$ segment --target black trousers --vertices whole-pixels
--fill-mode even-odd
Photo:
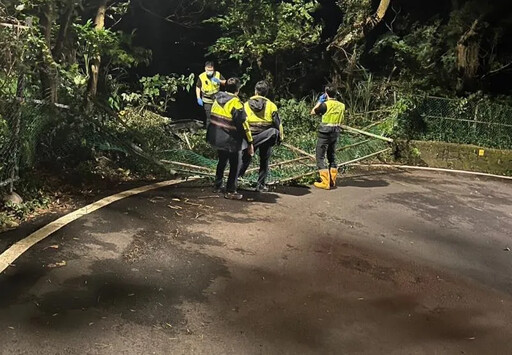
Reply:
[[[237,183],[240,166],[241,155],[241,151],[233,152],[218,150],[218,154],[219,160],[217,166],[216,172],[215,187],[219,189],[222,185],[224,172],[229,161],[230,167],[226,189],[227,192],[236,192],[237,187]]]
[[[270,158],[272,154],[273,147],[275,144],[275,140],[269,140],[254,148],[258,151],[260,159],[260,163],[259,174],[257,182],[258,186],[265,186],[267,175],[268,177]],[[244,150],[242,160],[242,165],[240,171],[240,176],[244,176],[246,172],[252,161],[252,157],[248,154],[247,150]]]
[[[337,168],[336,159],[336,147],[340,132],[336,131],[331,132],[319,132],[316,150],[316,156],[317,166],[319,170],[323,170],[329,168]],[[325,157],[326,153],[329,164],[328,167],[325,162]]]
[[[212,107],[213,105],[209,103],[203,103],[203,105],[205,112],[205,116],[204,127],[206,127],[206,129],[209,125],[210,124]]]

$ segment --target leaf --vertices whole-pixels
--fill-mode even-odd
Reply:
[[[62,261],[60,262],[52,263],[47,265],[47,268],[58,268],[63,267],[67,265],[67,262],[66,261]]]

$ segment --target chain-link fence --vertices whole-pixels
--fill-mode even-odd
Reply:
[[[20,178],[20,170],[29,170],[33,168],[35,162],[42,154],[39,150],[44,129],[59,117],[59,108],[55,107],[51,110],[48,104],[38,100],[24,100],[19,96],[15,97],[0,98],[0,188],[7,189],[12,192],[14,185]]]
[[[427,97],[420,100],[417,111],[422,120],[421,124],[417,128],[414,138],[420,140],[429,140],[478,145],[486,147],[505,149],[512,149],[512,106],[503,105],[482,101],[476,101],[465,99],[450,99],[435,97]]]
[[[2,100],[0,103],[0,187],[7,187],[12,193],[14,184],[19,178],[19,162],[21,135],[21,128],[22,106],[21,102],[17,102],[14,100]]]
[[[144,167],[143,171],[161,172],[165,174],[178,173],[189,175],[214,176],[216,164],[216,153],[205,143],[204,130],[199,130],[195,121],[173,123],[164,117],[147,111],[136,110],[123,114],[115,112],[106,105],[95,103],[86,113],[80,103],[75,106],[53,105],[33,99],[22,100],[18,97],[0,98],[0,189],[11,189],[22,174],[40,166],[53,169],[52,163],[59,169],[75,170],[85,162],[92,162],[99,156],[125,164],[132,168]],[[319,120],[310,118],[308,112],[298,114],[312,126],[302,131],[291,124],[285,128],[288,132],[286,143],[275,149],[271,164],[271,173],[268,180],[270,184],[280,183],[315,174],[316,170],[315,162],[316,126]],[[388,141],[347,131],[342,134],[337,155],[341,166],[369,158],[389,150]],[[382,117],[373,115],[373,119],[381,120],[364,129],[379,135],[386,131],[387,120],[381,121]],[[258,157],[245,177],[246,183],[254,183],[257,178]],[[286,126],[287,117],[283,117]]]

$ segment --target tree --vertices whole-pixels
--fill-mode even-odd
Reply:
[[[101,57],[100,53],[97,53],[92,59],[90,65],[90,74],[88,88],[88,94],[90,98],[96,97],[97,92],[99,72],[100,70]],[[98,5],[98,9],[96,15],[94,23],[96,31],[100,31],[104,30],[105,26],[105,19],[107,7],[107,0],[100,0]]]
[[[390,5],[391,0],[380,0],[379,6],[373,14],[369,15],[372,7],[372,1],[366,0],[341,0],[340,5],[345,11],[345,17],[346,19],[340,27],[336,36],[329,46],[329,50],[336,47],[342,49],[356,41],[363,39],[365,34],[372,30],[383,20]]]
[[[265,0],[257,2],[250,2],[239,0],[224,0],[220,2],[222,14],[207,21],[218,25],[222,31],[222,35],[210,49],[209,53],[218,56],[224,60],[236,60],[240,65],[248,68],[246,72],[246,80],[252,75],[256,76],[261,75],[283,89],[285,85],[290,85],[295,82],[296,78],[280,78],[280,73],[296,66],[300,67],[307,63],[307,52],[320,42],[321,26],[315,23],[312,14],[317,6],[317,2],[308,0],[278,1]]]

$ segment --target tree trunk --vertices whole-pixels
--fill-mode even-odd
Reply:
[[[89,98],[96,97],[98,84],[101,60],[101,56],[98,54],[96,57],[92,58],[90,65],[90,75],[88,89]],[[100,30],[104,29],[105,21],[106,10],[106,6],[107,0],[100,0],[100,3],[97,12],[95,20],[95,29]]]
[[[379,4],[379,6],[375,14],[367,19],[365,27],[365,32],[369,32],[379,24],[385,16],[390,4],[390,0],[381,0]]]
[[[48,99],[50,103],[57,103],[57,73],[54,64],[55,64],[53,56],[50,49],[51,47],[51,34],[54,11],[53,3],[49,1],[42,6],[42,11],[40,15],[40,22],[41,30],[44,36],[45,41],[45,45],[40,54],[42,64],[40,70],[40,77],[43,94],[43,98]]]
[[[470,88],[474,85],[480,66],[480,43],[481,39],[478,31],[479,19],[476,19],[469,30],[462,35],[457,44],[457,68],[461,76],[462,82],[462,89],[466,89]]]
[[[361,39],[364,38],[365,34],[372,30],[382,21],[386,14],[392,0],[380,0],[379,6],[376,12],[371,16],[366,19],[366,21],[360,24],[356,24],[355,28],[347,34],[342,37],[341,38],[341,34],[336,37],[333,42],[329,45],[328,49],[335,47],[342,48],[349,44]]]
[[[61,61],[61,58],[69,32],[69,30],[76,3],[75,0],[68,0],[67,7],[65,13],[61,17],[59,21],[60,26],[55,46],[53,52],[55,57],[57,61]]]

